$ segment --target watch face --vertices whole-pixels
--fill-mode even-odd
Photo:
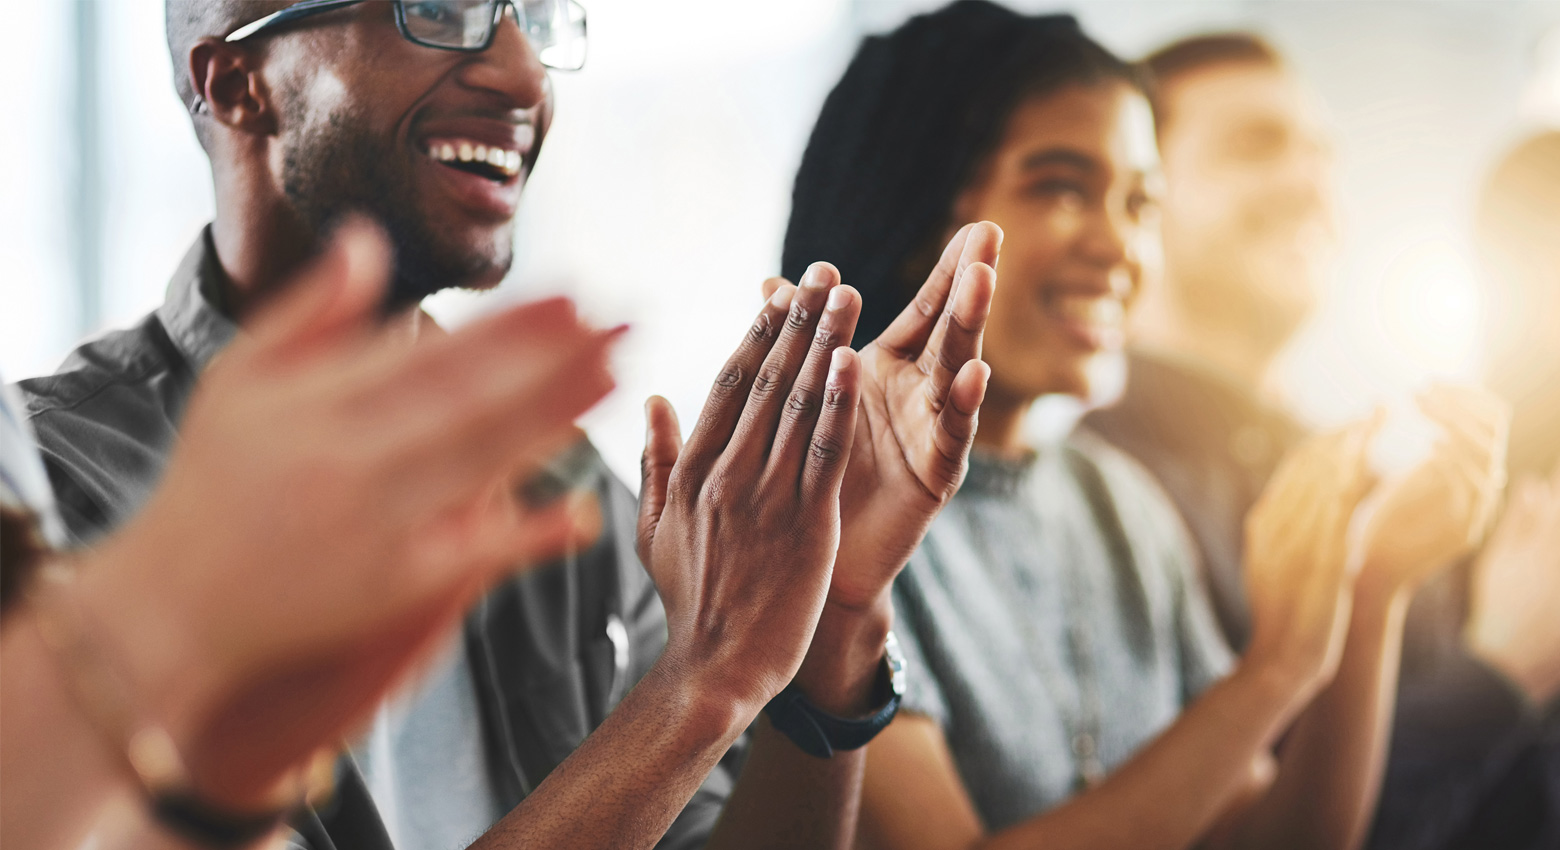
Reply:
[[[893,632],[889,630],[885,643],[885,654],[890,676],[890,685],[894,694],[901,696],[905,693],[906,685],[906,661],[896,636]]]

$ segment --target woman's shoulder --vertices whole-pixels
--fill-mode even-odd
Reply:
[[[1075,460],[1096,472],[1119,516],[1126,535],[1137,543],[1150,543],[1162,547],[1171,547],[1177,555],[1191,556],[1190,536],[1174,503],[1152,473],[1135,459],[1086,427],[1080,427],[1064,442],[1064,447]]]

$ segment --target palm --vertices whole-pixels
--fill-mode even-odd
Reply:
[[[1381,570],[1401,584],[1415,585],[1434,574],[1440,568],[1471,551],[1486,530],[1503,484],[1507,417],[1502,404],[1484,392],[1438,387],[1419,399],[1421,408],[1444,434],[1430,457],[1401,477],[1384,484],[1367,529],[1366,560],[1370,570]]]
[[[883,593],[919,543],[931,521],[961,483],[987,373],[979,360],[981,333],[989,306],[1000,232],[992,225],[978,225],[959,232],[916,300],[923,306],[910,305],[882,336],[862,350],[863,380],[860,414],[841,496],[842,540],[831,589],[832,601],[863,608]]]

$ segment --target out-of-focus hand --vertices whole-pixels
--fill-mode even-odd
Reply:
[[[1294,449],[1283,461],[1246,520],[1246,576],[1254,630],[1247,661],[1273,665],[1306,689],[1318,687],[1336,671],[1349,618],[1354,560],[1349,556],[1348,533],[1353,512],[1371,485],[1365,451],[1379,419],[1313,438]]]
[[[198,789],[210,799],[240,807],[261,798],[318,748],[335,744],[449,630],[480,593],[519,563],[535,561],[596,530],[595,505],[572,501],[531,512],[510,497],[509,484],[572,438],[572,421],[612,389],[606,355],[616,333],[591,330],[562,299],[515,307],[451,334],[412,345],[382,328],[375,315],[388,274],[388,249],[372,227],[358,222],[343,227],[323,258],[265,309],[211,366],[194,395],[163,482],[139,518],[85,559],[75,591],[100,641],[119,651],[130,683],[179,742]]]
[[[1519,684],[1535,704],[1548,704],[1560,690],[1560,569],[1560,468],[1548,481],[1536,478],[1519,481],[1505,512],[1478,559],[1474,569],[1466,639],[1471,650]]]
[[[829,600],[849,610],[865,610],[886,594],[933,519],[961,484],[990,370],[980,359],[983,332],[993,295],[1002,231],[990,222],[965,225],[948,244],[935,268],[912,302],[880,336],[862,349],[862,405],[841,498],[842,537]]]
[[[860,394],[860,360],[848,346],[861,308],[859,294],[840,284],[837,270],[821,262],[811,267],[798,288],[787,284],[777,289],[719,375],[687,445],[681,445],[675,416],[665,400],[653,397],[647,404],[648,435],[644,458],[638,550],[664,601],[669,623],[669,644],[658,666],[672,668],[693,687],[727,705],[733,720],[744,724],[795,675],[814,632],[828,588],[839,542],[841,483],[850,454]]]
[[[1478,545],[1486,533],[1504,487],[1506,447],[1510,414],[1504,402],[1484,390],[1439,385],[1416,398],[1419,408],[1442,432],[1429,457],[1402,475],[1383,481],[1369,502],[1364,542],[1366,576],[1400,590],[1410,590]]]

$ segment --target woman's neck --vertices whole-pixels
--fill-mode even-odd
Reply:
[[[1024,454],[1028,449],[1024,428],[1026,415],[1035,398],[1026,398],[1004,392],[994,385],[990,385],[980,409],[978,429],[974,441],[976,447],[986,452],[1003,457],[1014,457]]]

